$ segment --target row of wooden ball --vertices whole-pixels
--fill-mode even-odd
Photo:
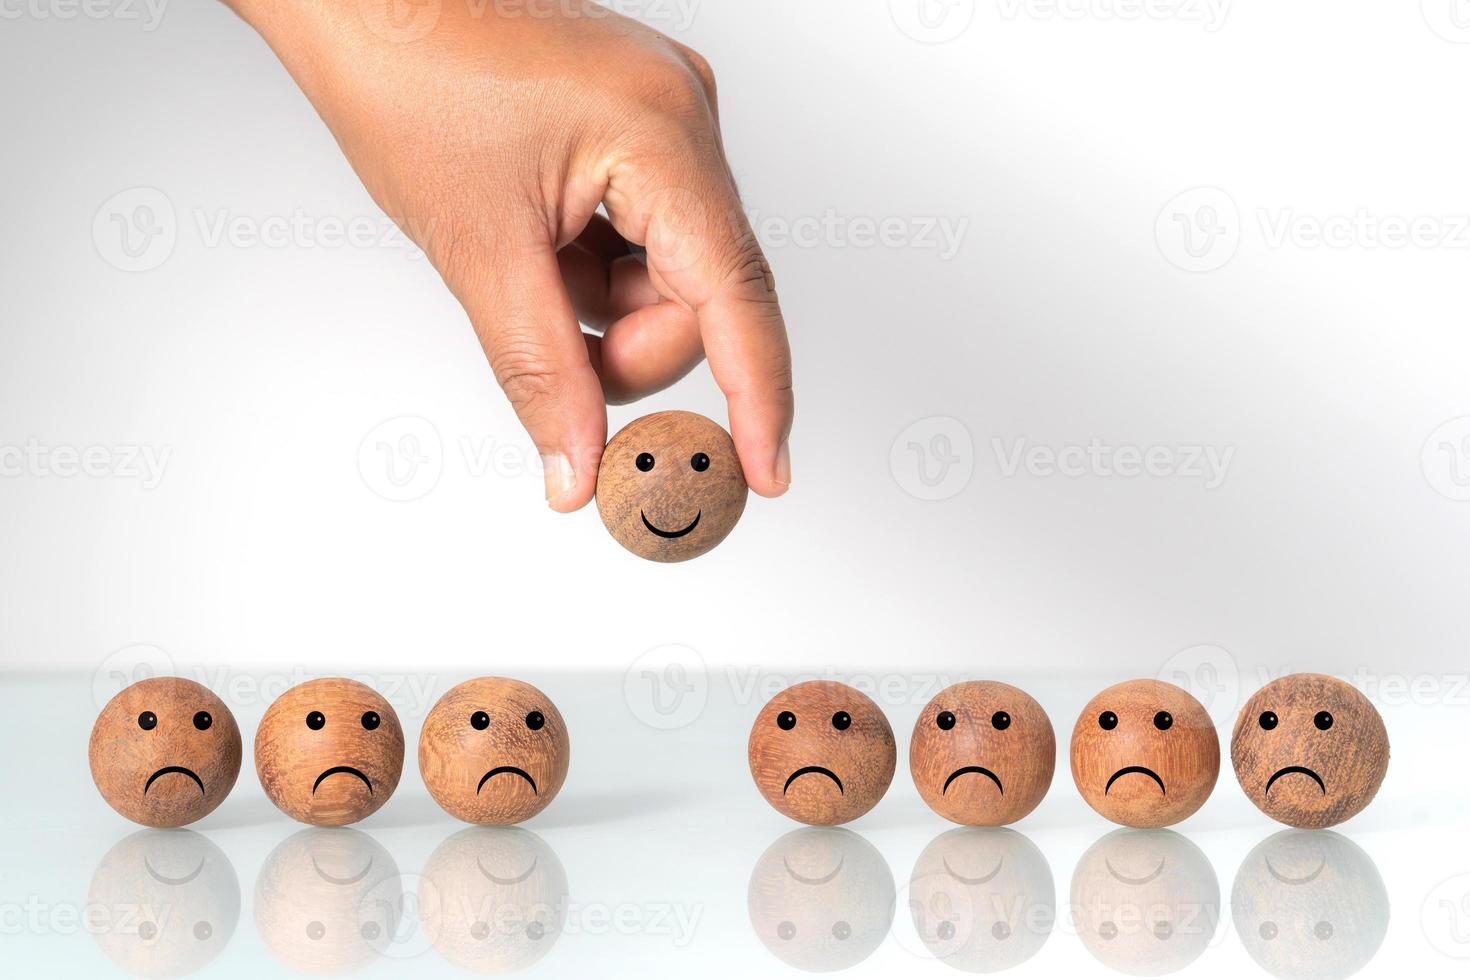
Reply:
[[[1372,801],[1386,773],[1389,751],[1382,719],[1366,697],[1339,679],[1299,673],[1270,682],[1247,702],[1235,724],[1231,757],[1241,787],[1262,812],[1294,827],[1327,827],[1348,819]],[[182,826],[212,812],[232,789],[241,763],[241,737],[231,712],[211,691],[192,681],[168,676],[135,683],[108,702],[93,728],[89,753],[94,780],[105,799],[127,818],[152,826]],[[420,772],[432,796],[450,815],[475,824],[511,824],[536,815],[556,797],[569,769],[569,739],[565,722],[550,699],[528,683],[486,676],[457,685],[440,698],[425,720],[419,743]],[[1152,679],[1110,686],[1091,700],[1074,726],[1070,753],[1073,777],[1086,802],[1109,820],[1132,827],[1170,826],[1195,812],[1213,791],[1220,765],[1219,741],[1205,708],[1182,688]],[[380,695],[356,681],[330,678],[306,682],[286,692],[268,708],[254,740],[257,774],[268,797],[286,814],[307,823],[332,826],[355,822],[378,810],[393,793],[401,776],[405,737],[395,711]],[[944,689],[919,715],[910,745],[910,768],[917,789],[934,812],[960,824],[1003,826],[1030,814],[1049,790],[1055,767],[1055,737],[1049,717],[1036,701],[1020,689],[994,681],[970,681]],[[779,812],[811,825],[843,824],[870,810],[888,790],[897,763],[894,733],[879,706],[856,689],[833,681],[809,681],[780,691],[757,715],[748,743],[750,770],[761,793]]]
[[[1372,802],[1386,774],[1390,749],[1382,718],[1368,699],[1344,681],[1322,674],[1293,674],[1268,683],[1249,699],[1236,718],[1230,754],[1238,781],[1250,800],[1269,817],[1298,828],[1325,828],[1347,820]],[[1110,686],[1088,701],[1074,725],[1069,749],[1073,779],[1084,800],[1105,818],[1129,827],[1156,828],[1175,824],[1197,811],[1213,792],[1220,771],[1220,742],[1206,709],[1184,689],[1155,679],[1139,679]],[[954,822],[975,826],[1003,826],[1027,816],[1047,794],[1054,773],[1057,742],[1045,709],[1021,689],[995,681],[968,681],[944,689],[922,710],[913,730],[908,761],[915,786],[931,809]],[[780,692],[760,711],[749,740],[750,769],[762,794],[775,809],[807,824],[830,825],[849,822],[870,810],[887,791],[896,765],[894,732],[879,707],[863,693],[835,681],[807,681]]]

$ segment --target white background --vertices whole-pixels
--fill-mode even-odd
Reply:
[[[84,733],[100,687],[145,660],[211,681],[343,671],[383,683],[418,676],[430,691],[402,710],[421,715],[451,673],[593,670],[612,701],[647,650],[680,644],[719,678],[793,679],[805,671],[898,687],[883,700],[902,736],[919,708],[924,678],[983,675],[1044,688],[1066,670],[1089,672],[1045,702],[1063,733],[1093,686],[1140,674],[1190,683],[1222,721],[1266,678],[1304,668],[1350,676],[1384,707],[1399,748],[1374,830],[1398,841],[1376,857],[1423,866],[1395,902],[1397,960],[1446,965],[1414,928],[1421,898],[1466,858],[1432,851],[1467,814],[1462,778],[1445,787],[1438,765],[1460,767],[1467,713],[1464,587],[1470,576],[1470,332],[1464,299],[1470,260],[1469,130],[1470,6],[1461,0],[1131,3],[1127,0],[684,0],[618,4],[707,54],[717,70],[730,160],[778,278],[796,360],[794,486],[785,499],[753,501],[727,543],[695,562],[666,567],[633,559],[607,536],[592,508],[567,518],[546,510],[533,450],[497,389],[461,309],[362,191],[324,127],[261,40],[212,3],[71,5],[67,0],[0,0],[0,666],[63,671],[68,733]],[[725,421],[719,394],[703,367],[671,391],[610,414],[613,429],[649,410],[688,408]],[[761,806],[740,782],[741,727],[760,699],[740,700],[728,726],[704,735],[722,747],[738,806]],[[1235,798],[1238,844],[1216,863],[1221,882],[1270,827]],[[1163,450],[1160,473],[1124,475],[1079,451]],[[1076,852],[1104,830],[1075,799],[1062,771],[1056,788],[1079,824]],[[322,243],[350,223],[366,224],[370,243]],[[95,816],[102,845],[126,831],[105,809]],[[79,810],[96,805],[81,774],[67,774]],[[1064,471],[1024,452],[1039,447],[1082,465]],[[1229,460],[1212,478],[1193,458]],[[1072,864],[1051,854],[1060,890]]]

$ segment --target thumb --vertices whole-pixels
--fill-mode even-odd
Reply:
[[[535,444],[544,466],[546,499],[553,511],[574,512],[592,499],[607,429],[606,412],[600,381],[589,360],[587,347],[562,279],[554,251],[549,245],[479,264],[455,290],[470,317],[497,380]]]

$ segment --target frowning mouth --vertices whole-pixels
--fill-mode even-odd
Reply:
[[[312,788],[313,795],[321,783],[330,776],[337,774],[349,774],[355,776],[365,784],[371,794],[373,789],[370,779],[361,770],[348,766],[337,766],[328,769],[320,774],[315,781]]]
[[[516,877],[506,878],[497,876],[485,868],[479,857],[476,857],[476,865],[481,874],[488,880],[497,885],[504,886],[512,886],[527,880],[535,870],[537,866],[537,860],[534,856],[530,866],[524,873]]]
[[[697,526],[702,515],[702,510],[697,513],[693,521],[684,528],[674,531],[667,531],[652,524],[640,509],[640,516],[645,527],[652,533],[662,538],[669,539],[676,539],[691,533]]]
[[[369,855],[366,867],[358,874],[348,877],[339,877],[331,875],[324,871],[318,863],[314,855],[311,862],[318,877],[330,884],[337,885],[352,885],[364,879],[372,868],[372,859]]]
[[[195,879],[203,871],[205,859],[201,858],[196,868],[186,876],[177,878],[163,875],[154,869],[145,855],[144,860],[145,871],[155,880],[164,885],[175,886],[186,884]]]
[[[782,860],[786,871],[791,878],[803,885],[823,885],[833,880],[842,870],[845,858],[839,854],[839,860],[836,868],[826,875],[819,877],[808,877],[801,875],[794,870],[787,859],[783,856]]]
[[[494,776],[501,774],[512,774],[520,777],[529,783],[534,793],[539,793],[534,780],[525,770],[511,766],[500,766],[490,770],[483,775],[478,783],[476,792],[478,794],[485,783]]]
[[[999,858],[994,868],[983,876],[977,878],[961,876],[950,866],[946,857],[942,859],[942,863],[947,873],[954,879],[964,885],[971,886],[988,883],[996,877],[1003,866],[1004,858]]]
[[[193,770],[180,766],[168,766],[159,769],[152,774],[145,783],[144,795],[146,795],[154,782],[162,776],[175,773],[186,775],[194,781],[203,795],[205,791],[201,778]]]
[[[1130,766],[1117,770],[1109,779],[1105,787],[1105,796],[1115,781],[1124,776],[1130,774],[1141,774],[1146,775],[1153,779],[1159,787],[1160,791],[1166,795],[1165,785],[1161,777],[1151,769],[1141,766]]]
[[[946,793],[951,783],[962,775],[971,773],[983,775],[991,779],[1003,796],[1004,791],[1001,781],[997,775],[989,769],[979,766],[965,766],[954,771],[947,777],[942,790],[942,795]]]
[[[1161,858],[1157,868],[1151,873],[1142,877],[1132,877],[1123,875],[1117,872],[1109,859],[1105,858],[1105,866],[1111,876],[1120,883],[1132,886],[1144,885],[1159,877],[1164,871],[1166,859]]]
[[[845,795],[845,790],[841,781],[835,773],[825,767],[817,766],[807,766],[794,771],[787,779],[783,788],[783,795],[788,789],[792,782],[802,775],[811,774],[818,774],[825,775],[835,783],[840,791]]]
[[[1290,774],[1297,773],[1310,776],[1319,786],[1323,794],[1325,794],[1325,785],[1321,776],[1310,768],[1299,766],[1288,766],[1277,771],[1269,778],[1264,793],[1269,794],[1271,787],[1277,779]]]
[[[1276,870],[1268,855],[1264,860],[1269,873],[1279,882],[1289,885],[1307,884],[1317,878],[1326,866],[1325,858],[1320,859],[1319,864],[1316,869],[1306,876],[1296,877],[1282,874]]]

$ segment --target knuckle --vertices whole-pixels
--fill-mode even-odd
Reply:
[[[563,386],[563,380],[548,357],[544,345],[527,338],[516,338],[496,345],[490,356],[491,367],[498,383],[518,413],[533,412],[536,406],[555,399]]]

